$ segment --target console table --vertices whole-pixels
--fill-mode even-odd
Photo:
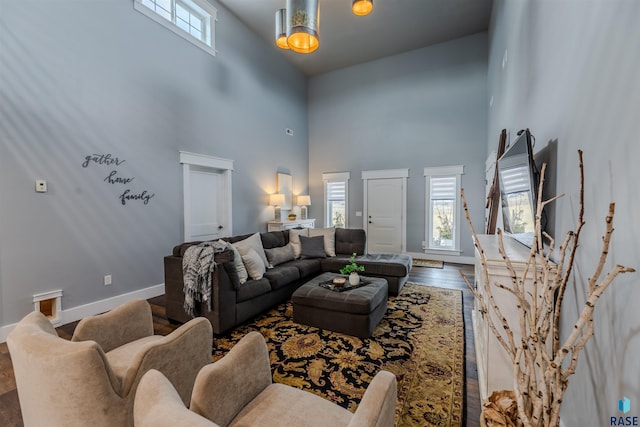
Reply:
[[[478,301],[474,301],[474,308],[472,312],[472,319],[476,352],[478,379],[481,400],[484,401],[494,390],[513,390],[513,367],[511,360],[490,329],[486,318],[489,314],[482,314]],[[479,235],[477,239],[484,251],[488,269],[488,276],[490,284],[499,283],[510,287],[512,282],[504,260],[499,252],[498,235]],[[513,329],[514,338],[517,342],[520,337],[518,310],[515,297],[508,292],[493,285],[491,289],[496,303],[511,326],[516,325]],[[504,248],[510,260],[518,278],[522,278],[529,253],[529,248],[509,237],[503,236]],[[479,294],[484,294],[485,285],[483,281],[482,265],[478,251],[475,250],[475,286]],[[532,289],[532,276],[525,279],[525,288]],[[488,309],[500,331],[500,324],[490,306]],[[552,342],[548,339],[547,344]]]
[[[268,221],[267,226],[267,231],[282,231],[294,228],[315,228],[315,219],[298,219],[294,220],[275,221],[277,220]]]

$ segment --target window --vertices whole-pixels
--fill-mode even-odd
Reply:
[[[326,173],[322,175],[324,183],[325,195],[325,227],[341,227],[346,228],[348,224],[348,181],[350,177],[350,172],[344,172],[342,173]]]
[[[134,5],[135,9],[142,13],[213,55],[215,56],[214,29],[217,14],[217,10],[205,0],[134,0]]]
[[[460,191],[460,184],[463,166],[451,166],[447,167],[425,168],[424,173],[426,181],[426,199],[427,203],[426,210],[426,250],[447,251],[459,251],[459,235],[460,213],[458,198]]]

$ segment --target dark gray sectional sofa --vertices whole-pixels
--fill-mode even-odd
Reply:
[[[240,285],[234,262],[234,254],[230,249],[215,255],[216,268],[212,278],[212,311],[208,311],[204,304],[200,304],[199,312],[210,320],[215,334],[221,334],[276,305],[289,299],[294,291],[304,283],[324,272],[339,273],[340,268],[344,267],[353,253],[357,254],[357,263],[366,267],[362,275],[385,278],[388,282],[390,294],[398,294],[407,280],[411,266],[411,259],[408,255],[386,254],[372,254],[364,255],[366,236],[364,230],[335,228],[335,248],[336,256],[324,258],[298,259],[286,262],[268,270],[260,280],[247,280],[244,284]],[[187,248],[201,242],[187,242],[174,247],[172,255],[164,257],[166,314],[170,321],[185,323],[191,318],[184,310],[182,259]],[[289,230],[260,233],[263,249],[271,249],[281,247],[289,244]],[[243,240],[251,236],[250,234],[222,239],[232,243]]]

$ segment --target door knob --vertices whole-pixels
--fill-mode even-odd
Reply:
[[[218,228],[218,230],[220,230],[224,228],[222,225],[219,225]]]

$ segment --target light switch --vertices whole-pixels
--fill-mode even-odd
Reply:
[[[44,180],[36,180],[36,184],[35,182],[36,188],[36,192],[42,193],[46,193],[47,191],[47,182]]]

